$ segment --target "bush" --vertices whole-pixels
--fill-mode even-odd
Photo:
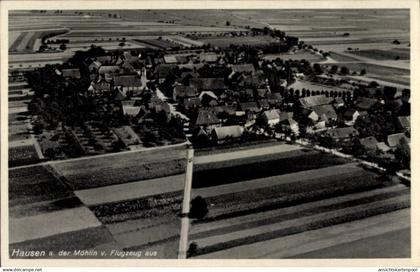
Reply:
[[[207,215],[208,211],[207,203],[205,199],[200,196],[196,196],[191,202],[191,206],[189,216],[191,218],[201,219]]]
[[[193,242],[191,243],[190,243],[187,253],[187,257],[191,257],[197,254],[198,247],[197,243]]]

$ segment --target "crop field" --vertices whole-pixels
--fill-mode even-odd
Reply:
[[[118,153],[99,157],[92,159],[88,157],[83,159],[60,162],[54,162],[53,166],[61,175],[67,179],[71,187],[78,190],[116,184],[168,176],[182,173],[185,168],[185,158],[186,154],[185,147],[180,147],[147,151],[142,151],[119,154]]]
[[[9,52],[12,53],[23,53],[34,52],[38,51],[39,47],[39,40],[46,36],[63,34],[63,33],[67,32],[66,30],[62,30],[58,29],[59,30],[47,30],[43,31],[25,32],[21,32],[21,34],[15,39],[13,43],[9,48]]]
[[[51,200],[55,200],[68,197],[72,195],[71,191],[67,187],[66,185],[56,178],[43,166],[35,166],[31,167],[27,167],[18,169],[13,169],[9,170],[9,205],[12,206],[27,204],[42,201]]]
[[[259,178],[266,176],[273,176],[288,173],[324,167],[334,165],[341,164],[346,161],[326,154],[322,154],[312,151],[304,151],[299,150],[282,153],[234,160],[212,163],[204,165],[196,165],[193,180],[193,188],[199,188],[237,182],[245,180],[249,180]],[[260,171],[255,171],[255,169],[260,169]]]
[[[370,49],[372,50],[367,50],[351,51],[352,54],[364,57],[367,57],[379,60],[393,60],[398,59],[409,60],[410,58],[410,53],[409,51],[397,50],[386,50],[388,51],[382,50],[378,50]]]
[[[23,165],[36,163],[40,161],[40,159],[34,144],[29,144],[27,145],[21,145],[10,147],[9,148],[9,167],[11,167]]]

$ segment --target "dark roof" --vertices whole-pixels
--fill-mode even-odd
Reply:
[[[276,104],[281,102],[282,101],[282,97],[280,93],[270,93],[268,94],[267,95],[267,99],[270,104]]]
[[[137,75],[123,75],[119,76],[116,76],[113,78],[114,82],[114,86],[133,87],[141,86],[142,85],[141,78]]]
[[[71,69],[63,69],[62,72],[63,77],[78,78],[80,78],[81,77],[80,72],[80,70],[75,68]]]
[[[188,109],[190,108],[197,107],[197,108],[201,106],[201,101],[198,97],[194,97],[192,98],[188,98],[184,99],[182,103],[184,107]]]
[[[258,101],[258,103],[260,107],[265,109],[270,107],[270,104],[268,100],[266,99],[262,99]]]
[[[221,113],[226,113],[230,115],[235,115],[236,111],[234,106],[226,105],[220,105],[222,106],[217,106],[209,108],[207,108],[217,115]]]
[[[220,121],[217,117],[212,111],[206,110],[201,110],[198,112],[198,116],[196,121],[196,125],[209,125],[216,124],[220,123]]]
[[[195,97],[197,94],[197,89],[191,86],[178,85],[174,87],[174,97],[178,98]]]
[[[411,125],[410,118],[410,116],[399,116],[398,118],[398,122],[402,129],[410,129]]]
[[[279,113],[280,121],[281,122],[289,119],[293,119],[293,112],[281,112]]]
[[[349,108],[349,110],[348,108],[344,114],[344,118],[347,120],[352,120],[353,118],[354,113],[358,112],[357,111],[357,110],[353,108]]]
[[[216,90],[227,89],[227,86],[226,86],[223,78],[191,78],[189,81],[189,85],[194,87],[199,90]]]
[[[357,130],[353,127],[346,127],[342,128],[338,128],[330,129],[326,131],[326,135],[327,135],[334,139],[343,139],[348,138],[352,136],[356,136],[359,134]]]
[[[258,106],[256,102],[242,102],[244,103],[240,103],[240,107],[242,111],[247,111],[258,112],[260,111],[260,107]]]
[[[376,138],[372,136],[368,137],[360,139],[360,144],[366,148],[366,149],[375,150],[377,149],[377,146],[378,142]]]
[[[331,119],[337,119],[337,115],[335,111],[333,106],[329,104],[325,105],[320,105],[312,107],[312,110],[316,112],[318,116],[325,121],[327,121]]]
[[[235,64],[233,65],[232,66],[232,71],[238,73],[254,73],[255,71],[255,69],[253,65],[251,64]]]
[[[303,108],[308,108],[320,105],[325,105],[331,103],[333,100],[333,98],[327,97],[323,95],[316,95],[314,96],[306,97],[298,99]]]
[[[166,78],[166,76],[177,66],[173,64],[159,64],[158,66],[157,64],[155,71],[159,79],[160,78]]]
[[[370,98],[364,97],[359,97],[356,101],[355,103],[356,107],[362,110],[368,110],[373,106],[379,102],[377,99]]]

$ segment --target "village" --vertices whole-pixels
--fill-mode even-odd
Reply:
[[[399,10],[199,10],[117,10],[54,10],[16,11],[9,16],[8,109],[9,177],[8,188],[10,225],[9,252],[11,258],[31,258],[31,252],[48,252],[48,258],[127,258],[250,259],[317,258],[406,258],[410,256],[411,154],[410,40],[407,12]]]
[[[269,60],[263,57],[266,53],[316,54],[328,59],[328,54],[317,50],[294,37],[287,36],[282,32],[274,31],[270,34],[277,40],[264,46],[232,46],[223,48],[204,46],[163,50],[119,50],[107,51],[93,45],[86,52],[78,52],[63,65],[51,65],[26,73],[28,84],[32,89],[33,97],[29,107],[32,117],[31,124],[43,155],[47,159],[60,159],[128,150],[135,150],[190,141],[198,148],[203,148],[262,141],[272,139],[291,142],[301,138],[328,148],[333,148],[397,170],[409,169],[410,107],[410,90],[378,85],[375,81],[367,84],[349,80],[343,76],[351,73],[363,75],[364,71],[350,71],[346,68],[320,63],[311,63],[304,59],[298,60],[276,58]],[[268,29],[260,29],[261,33],[266,33]]]

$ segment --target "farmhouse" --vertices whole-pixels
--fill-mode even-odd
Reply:
[[[329,104],[334,100],[331,98],[327,97],[323,95],[317,95],[313,96],[301,98],[298,100],[298,104],[300,107],[308,109],[315,106],[325,105]]]
[[[406,131],[410,131],[411,126],[410,117],[411,116],[399,116],[397,120],[398,120],[398,124],[401,130]]]
[[[244,103],[239,103],[240,110],[244,112],[250,112],[257,113],[261,111],[261,109],[257,104],[256,102],[242,102]]]
[[[80,69],[74,68],[70,69],[63,69],[62,72],[62,76],[65,78],[74,78],[79,79],[81,78]]]
[[[348,108],[344,114],[344,118],[345,122],[346,125],[350,125],[350,126],[354,124],[354,123],[360,115],[359,111],[353,108]]]
[[[321,105],[313,106],[311,109],[318,115],[321,120],[326,122],[327,123],[331,122],[332,121],[336,121],[337,119],[337,115],[332,105],[326,104],[328,105]]]
[[[378,103],[380,102],[376,99],[364,97],[360,97],[355,101],[355,105],[357,109],[362,110],[368,111],[369,110]]]
[[[146,86],[145,87],[145,82],[142,82],[141,78],[137,75],[118,75],[120,76],[115,76],[113,79],[114,88],[115,88],[122,91],[123,93],[127,93],[128,91],[132,91],[138,94],[142,91],[143,91]]]
[[[174,87],[173,94],[173,100],[176,101],[181,100],[179,99],[184,99],[196,97],[197,93],[197,89],[191,86],[177,85]]]
[[[211,111],[203,109],[200,109],[196,120],[195,125],[203,129],[209,134],[214,128],[219,127],[221,126],[221,122],[219,118]]]
[[[209,90],[213,91],[217,91],[226,90],[228,86],[226,86],[223,78],[191,78],[189,81],[189,85],[195,88],[200,91]]]
[[[404,135],[406,134],[402,133],[398,133],[394,134],[388,135],[387,140],[388,145],[391,149],[395,149],[400,143],[401,140],[404,139],[408,142],[409,142],[409,138]]]
[[[342,141],[344,142],[350,140],[351,138],[359,135],[358,131],[352,127],[346,127],[342,128],[336,128],[330,129],[325,132],[325,135],[329,137],[335,141]]]
[[[377,150],[378,146],[378,142],[376,138],[372,136],[364,138],[362,138],[360,139],[360,143],[366,150],[370,150],[373,151]]]
[[[244,131],[243,127],[238,125],[235,125],[231,126],[217,127],[212,130],[212,138],[216,140],[218,144],[223,143],[228,141],[232,141],[241,137]]]
[[[265,123],[266,124],[271,127],[272,127],[276,125],[280,122],[280,116],[278,110],[272,109],[273,110],[268,110],[263,112],[262,115],[262,117]]]

